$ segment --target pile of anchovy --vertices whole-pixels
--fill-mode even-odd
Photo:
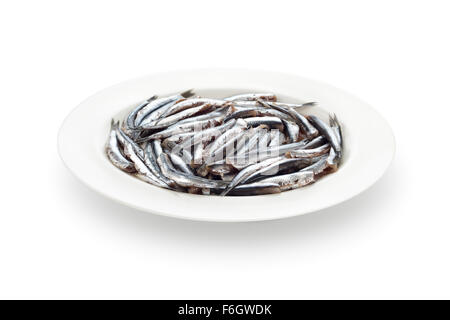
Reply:
[[[305,186],[314,182],[323,175],[336,171],[342,156],[343,146],[341,127],[335,115],[329,115],[328,123],[313,115],[303,115],[299,112],[305,107],[315,105],[314,102],[299,104],[277,102],[277,96],[271,93],[251,93],[241,94],[222,99],[213,99],[194,96],[194,92],[190,90],[172,96],[159,98],[154,96],[141,103],[130,112],[122,122],[112,120],[110,133],[106,147],[106,153],[111,162],[120,169],[156,186],[172,190],[200,194],[212,194],[242,196],[249,195],[272,194]]]

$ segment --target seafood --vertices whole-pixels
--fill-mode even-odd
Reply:
[[[273,194],[306,186],[335,171],[339,168],[343,153],[343,131],[336,115],[330,114],[327,121],[311,114],[305,115],[317,102],[297,103],[278,101],[274,93],[244,93],[221,99],[196,96],[192,89],[165,97],[154,96],[136,105],[122,121],[112,120],[105,148],[106,156],[115,167],[151,185],[175,191],[201,195],[250,196]]]

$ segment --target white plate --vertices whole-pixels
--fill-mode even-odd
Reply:
[[[229,222],[266,220],[284,218],[307,213],[330,207],[354,197],[376,182],[386,170],[391,162],[395,151],[394,137],[388,124],[374,109],[354,96],[328,85],[292,75],[270,72],[242,70],[201,69],[157,74],[125,82],[106,89],[85,100],[66,118],[60,130],[58,140],[59,153],[66,166],[83,182],[92,189],[109,198],[134,208],[157,214],[180,218],[196,220]],[[228,197],[193,195],[175,192],[152,186],[130,176],[114,167],[108,160],[104,152],[104,147],[109,128],[111,118],[121,116],[140,101],[154,94],[163,95],[193,88],[199,95],[218,98],[241,92],[276,92],[281,101],[285,100],[291,102],[318,101],[320,106],[305,111],[327,119],[327,112],[334,112],[343,125],[344,147],[344,156],[338,172],[326,176],[309,186],[279,194],[245,197]]]

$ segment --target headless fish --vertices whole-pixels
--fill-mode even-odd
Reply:
[[[275,94],[271,93],[247,93],[245,94],[240,94],[229,97],[224,99],[224,100],[229,101],[252,101],[260,99],[268,101],[277,101],[277,98]]]
[[[256,183],[254,184],[248,184],[238,186],[232,190],[227,194],[230,196],[248,196],[268,194],[277,194],[281,192],[281,189],[279,185],[275,183]]]
[[[155,112],[150,118],[149,120],[156,120],[161,115],[155,111],[161,108],[166,106],[170,106],[179,101],[187,98],[195,94],[191,91],[193,90],[190,90],[174,95],[167,97],[156,99],[149,103],[137,112],[134,122],[135,127],[139,127],[144,119],[151,114]]]
[[[340,158],[341,156],[341,145],[335,132],[332,128],[323,121],[317,117],[313,115],[310,115],[309,118],[312,123],[316,126],[319,131],[327,140],[335,151],[338,157]]]
[[[119,135],[117,129],[119,125],[112,120],[111,125],[109,137],[106,147],[106,152],[108,157],[113,165],[122,170],[126,172],[135,172],[134,164],[127,159],[125,157],[121,152],[117,136]]]
[[[164,175],[170,179],[175,181],[179,185],[185,187],[196,187],[201,189],[206,188],[210,189],[213,188],[221,189],[226,187],[227,183],[219,180],[212,180],[199,177],[194,175],[186,174],[182,172],[176,171],[171,168],[169,164],[170,160],[167,154],[163,153],[158,157],[158,162]]]
[[[281,191],[285,191],[302,187],[315,182],[314,173],[310,171],[300,171],[294,173],[282,175],[277,176],[264,179],[257,182],[258,183],[275,183],[279,185]]]

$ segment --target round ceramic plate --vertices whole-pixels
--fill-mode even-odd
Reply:
[[[395,148],[394,137],[388,124],[374,109],[354,96],[328,85],[292,75],[270,72],[242,70],[203,69],[157,74],[125,82],[106,89],[85,100],[66,118],[59,132],[58,145],[61,158],[72,173],[88,186],[106,197],[131,207],[152,213],[185,219],[228,222],[265,220],[285,218],[312,212],[332,206],[354,197],[376,182],[385,172],[392,160]],[[293,102],[317,101],[319,105],[301,112],[317,115],[323,119],[328,119],[328,112],[335,113],[343,126],[344,154],[339,170],[322,178],[312,185],[278,194],[242,197],[223,197],[186,194],[155,187],[139,180],[119,170],[110,163],[105,154],[104,148],[109,129],[111,118],[121,119],[133,106],[154,94],[162,96],[192,88],[198,95],[217,98],[245,92],[275,92],[280,101]]]

